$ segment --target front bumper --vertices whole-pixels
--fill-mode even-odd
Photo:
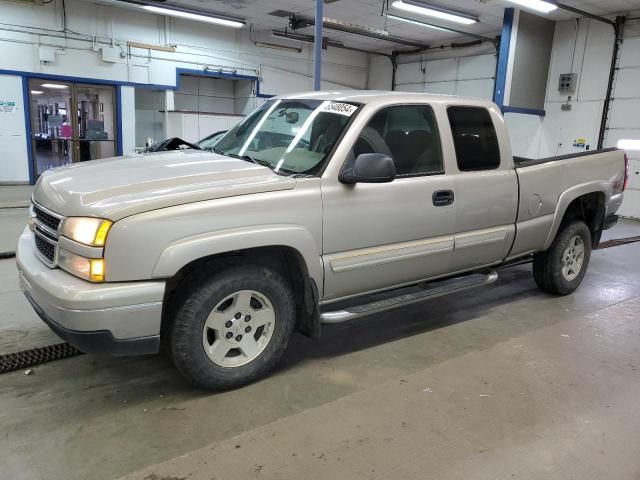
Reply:
[[[58,335],[80,350],[89,353],[105,353],[115,355],[131,355],[155,353],[159,350],[161,317],[165,282],[157,281],[94,284],[78,278],[58,268],[52,269],[46,266],[36,257],[32,232],[27,227],[19,239],[16,256],[20,277],[20,284],[27,298],[41,319]]]

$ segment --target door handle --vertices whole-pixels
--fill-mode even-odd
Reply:
[[[454,201],[454,192],[450,190],[441,190],[433,193],[432,199],[434,206],[444,206],[451,205]]]

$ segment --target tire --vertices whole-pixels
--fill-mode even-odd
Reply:
[[[183,300],[176,305],[175,316],[169,330],[169,345],[174,365],[195,387],[212,391],[228,390],[248,384],[264,376],[273,369],[281,358],[287,346],[295,326],[295,304],[293,292],[289,284],[279,272],[266,267],[251,265],[235,265],[222,270],[211,276],[197,275],[188,279]]]
[[[579,287],[587,271],[591,254],[591,232],[585,223],[580,220],[573,220],[562,226],[548,250],[535,254],[533,264],[533,275],[538,286],[545,292],[557,295],[568,295]]]

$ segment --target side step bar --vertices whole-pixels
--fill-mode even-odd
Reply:
[[[342,323],[373,314],[379,313],[400,307],[467,290],[491,284],[497,280],[498,276],[496,271],[489,269],[463,276],[434,282],[425,286],[423,290],[365,304],[356,305],[333,311],[322,311],[320,315],[321,323],[328,324]]]

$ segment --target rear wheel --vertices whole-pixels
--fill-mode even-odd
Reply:
[[[538,253],[534,256],[533,269],[534,278],[539,287],[546,292],[558,295],[567,295],[575,291],[582,282],[590,261],[591,251],[591,233],[586,224],[580,220],[573,220],[563,226],[547,251]]]
[[[266,375],[276,364],[282,356],[293,331],[295,323],[294,297],[291,288],[280,273],[265,267],[240,265],[230,267],[209,278],[197,277],[192,279],[186,290],[189,292],[177,309],[175,318],[170,330],[170,346],[174,362],[179,371],[195,386],[209,390],[220,390],[239,387]]]

